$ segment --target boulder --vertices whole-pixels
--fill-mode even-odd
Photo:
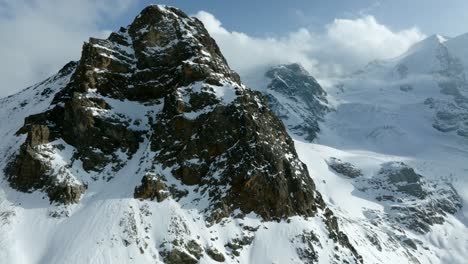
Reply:
[[[169,195],[169,191],[168,191],[164,182],[154,174],[146,174],[141,181],[141,185],[136,187],[134,193],[134,198],[146,200],[156,200],[160,202],[164,201]]]

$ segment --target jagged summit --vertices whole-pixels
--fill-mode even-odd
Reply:
[[[223,261],[228,263],[265,262],[321,262],[345,261],[349,263],[362,263],[362,258],[339,227],[338,220],[324,202],[313,181],[305,164],[299,160],[294,143],[280,119],[274,115],[262,94],[245,87],[237,74],[230,69],[215,42],[209,35],[201,22],[172,7],[153,5],[144,9],[130,25],[111,34],[108,39],[91,39],[84,45],[80,60],[65,67],[63,71],[41,83],[0,102],[0,118],[9,125],[0,128],[3,139],[0,143],[0,172],[5,179],[0,197],[0,217],[15,227],[11,233],[0,227],[2,236],[12,236],[22,229],[20,237],[34,237],[43,248],[36,248],[30,262],[66,263],[99,262],[127,263],[131,260],[140,263],[208,263]],[[18,244],[0,255],[7,263],[25,263],[13,253],[28,250],[30,245],[19,240]],[[273,237],[286,251],[265,253],[264,249]],[[33,229],[36,224],[48,228]],[[49,253],[49,248],[61,248]]]
[[[215,42],[210,36],[200,21],[195,18],[191,18],[176,8],[153,5],[144,9],[129,26],[111,34],[108,39],[104,40],[92,38],[84,46],[80,66],[77,70],[77,76],[80,87],[75,87],[75,90],[82,91],[97,88],[99,93],[117,98],[124,98],[140,100],[154,99],[165,95],[175,88],[199,81],[217,85],[231,84],[240,88],[240,80],[237,74],[230,70],[224,58]]]
[[[329,111],[328,104],[326,97],[327,94],[313,76],[298,63],[294,63],[275,66],[266,71],[265,76],[267,80],[266,89],[262,90],[266,97],[270,107],[277,116],[281,118],[284,123],[290,131],[310,141],[314,140],[319,130],[319,121],[323,120],[324,115]]]
[[[153,5],[144,9],[129,26],[111,34],[107,40],[92,39],[84,45],[81,58],[66,87],[57,92],[48,110],[27,117],[23,126],[18,130],[17,135],[26,135],[26,139],[17,154],[13,155],[6,170],[11,186],[21,191],[44,190],[52,202],[65,203],[77,203],[88,188],[100,179],[111,181],[119,171],[126,169],[130,161],[143,148],[147,148],[146,156],[141,158],[139,168],[127,176],[136,178],[146,185],[162,183],[157,186],[167,185],[174,199],[182,199],[188,195],[198,195],[208,202],[195,201],[211,220],[217,221],[239,209],[244,213],[254,212],[267,219],[299,215],[312,216],[323,203],[305,166],[297,157],[293,143],[281,122],[269,109],[260,93],[251,91],[241,84],[238,75],[230,69],[215,42],[209,35],[201,22],[186,15],[176,8]],[[155,189],[151,186],[133,186],[142,191],[134,193],[136,198],[148,198],[137,195]],[[188,186],[199,186],[196,190]]]

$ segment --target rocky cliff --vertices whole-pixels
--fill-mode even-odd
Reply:
[[[291,132],[310,141],[314,140],[320,130],[319,126],[319,122],[324,120],[325,114],[330,111],[326,97],[327,94],[318,82],[300,64],[294,63],[271,67],[265,74],[267,81],[267,86],[263,91],[271,109],[284,123]]]
[[[273,114],[262,94],[244,86],[235,72],[231,70],[216,43],[209,35],[201,22],[172,7],[153,5],[144,9],[130,25],[113,33],[106,39],[91,38],[83,47],[81,59],[66,66],[62,71],[47,82],[28,89],[4,102],[6,112],[15,110],[9,108],[15,98],[35,93],[38,98],[44,98],[41,107],[29,109],[26,103],[19,111],[24,114],[24,124],[5,134],[17,143],[5,147],[4,173],[10,186],[20,192],[46,193],[52,208],[63,208],[49,214],[53,217],[69,216],[73,220],[73,208],[103,200],[111,203],[116,197],[131,204],[116,216],[124,247],[136,245],[141,254],[150,254],[152,259],[160,259],[166,263],[195,263],[205,256],[215,260],[224,260],[227,255],[237,262],[244,248],[250,248],[259,227],[246,227],[241,237],[229,235],[223,249],[210,246],[203,242],[216,239],[206,232],[203,237],[191,235],[188,226],[202,223],[204,229],[254,216],[262,221],[288,221],[292,218],[303,219],[297,221],[317,221],[324,226],[324,230],[312,232],[306,223],[298,228],[299,235],[284,238],[294,249],[295,258],[308,262],[318,261],[318,251],[326,242],[337,246],[332,250],[327,250],[325,254],[335,261],[362,262],[361,258],[339,227],[337,219],[324,203],[304,163],[299,160],[293,142],[280,119]],[[156,207],[155,203],[181,207],[181,212],[167,209],[166,215],[173,223],[166,229],[172,236],[157,235],[153,240],[148,239],[152,221],[144,220],[159,212],[148,209]],[[197,212],[191,221],[183,214],[192,214],[192,209]],[[60,85],[53,85],[55,80],[60,80]],[[319,232],[326,233],[317,238]]]

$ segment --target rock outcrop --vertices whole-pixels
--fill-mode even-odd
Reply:
[[[185,224],[187,216],[195,212],[192,222],[203,222],[203,230],[236,219],[255,216],[259,221],[285,223],[291,216],[306,221],[310,218],[323,222],[328,231],[320,240],[326,240],[328,234],[338,246],[329,252],[332,259],[339,255],[347,260],[359,263],[363,260],[339,229],[337,221],[318,193],[305,165],[299,159],[292,140],[282,122],[270,109],[266,100],[260,92],[251,90],[241,83],[239,76],[231,70],[215,42],[199,20],[189,17],[176,8],[154,5],[144,9],[130,25],[113,33],[106,39],[91,39],[83,45],[81,60],[66,67],[69,80],[64,86],[49,93],[54,98],[40,112],[26,117],[23,125],[16,133],[17,149],[10,158],[5,172],[11,187],[21,192],[44,191],[57,208],[73,208],[61,206],[80,202],[80,198],[110,195],[132,203],[119,223],[123,233],[122,240],[125,247],[138,247],[141,254],[155,250],[166,263],[197,263],[202,257],[221,262],[229,258],[236,259],[252,245],[256,230],[247,230],[245,238],[229,237],[224,247],[202,244],[203,240],[192,235]],[[187,215],[173,213],[178,222],[170,227],[171,236],[153,248],[149,247],[149,232],[151,225],[143,220],[151,215],[148,204],[162,207],[170,206],[178,212],[187,211]],[[304,77],[309,84],[307,89],[294,91],[305,101],[311,96],[323,96],[324,92],[317,88],[315,80]],[[291,71],[291,80],[305,72],[295,65],[286,67]],[[142,205],[138,213],[133,203]],[[131,198],[148,201],[132,201]]]
[[[346,162],[334,157],[331,157],[331,158],[327,160],[327,163],[330,168],[334,171],[342,175],[346,176],[350,178],[356,178],[362,176],[363,174],[361,170],[357,168],[352,164],[348,162]]]
[[[436,182],[426,179],[421,175],[416,173],[413,168],[401,162],[392,162],[383,164],[381,169],[378,174],[369,179],[365,178],[358,178],[354,184],[361,191],[372,197],[384,206],[386,214],[382,217],[393,225],[398,225],[423,234],[431,231],[431,226],[444,223],[447,214],[454,214],[461,209],[461,198],[455,190],[449,183],[443,182]]]
[[[286,126],[294,133],[310,141],[312,141],[320,130],[319,126],[319,122],[323,120],[324,115],[329,111],[328,103],[326,97],[326,93],[319,84],[301,65],[294,63],[295,64],[280,65],[270,68],[264,75],[269,81],[267,88],[264,92],[270,107],[275,114],[280,117]]]
[[[298,158],[292,141],[281,122],[270,110],[262,95],[247,88],[241,83],[238,75],[229,68],[218,47],[199,20],[187,16],[178,9],[160,6],[151,6],[144,9],[129,26],[111,34],[108,39],[92,39],[84,44],[82,55],[67,87],[56,94],[48,111],[27,117],[18,134],[27,134],[27,139],[17,156],[10,163],[8,174],[12,186],[21,191],[56,188],[48,193],[51,201],[67,203],[77,202],[84,189],[86,179],[67,169],[80,161],[85,172],[95,175],[94,180],[101,178],[108,180],[134,155],[143,141],[149,141],[153,156],[150,168],[145,168],[147,173],[160,174],[155,168],[165,171],[162,178],[174,177],[184,186],[199,186],[198,193],[209,200],[209,206],[204,209],[214,222],[229,215],[238,208],[244,213],[254,212],[266,219],[283,218],[294,215],[312,216],[323,203],[305,166]],[[163,181],[143,178],[142,185],[136,188],[134,197],[162,200]],[[59,151],[60,143],[73,150],[70,164],[62,164],[59,171],[52,158],[48,163],[43,158],[45,145],[51,153]],[[69,180],[62,178],[63,170]]]
[[[134,198],[145,200],[155,200],[155,199],[159,202],[163,201],[169,196],[169,192],[163,180],[158,178],[155,174],[146,174],[142,179],[140,186],[135,187]]]

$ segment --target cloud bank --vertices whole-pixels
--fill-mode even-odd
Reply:
[[[386,59],[395,57],[403,53],[414,43],[426,37],[419,29],[415,27],[396,32],[381,24],[370,14],[357,19],[336,19],[331,23],[326,25],[323,33],[315,33],[305,28],[301,28],[282,37],[274,38],[262,38],[250,36],[244,33],[226,30],[217,18],[208,12],[200,11],[195,16],[202,21],[209,32],[217,42],[232,68],[238,71],[241,76],[249,78],[253,74],[257,74],[266,67],[276,64],[298,62],[318,78],[328,78],[354,70],[375,59]]]
[[[281,37],[256,37],[226,29],[216,17],[206,11],[200,11],[196,15],[205,25],[208,30],[217,41],[229,63],[245,80],[272,65],[283,63],[299,62],[319,79],[323,79],[355,69],[374,59],[382,59],[394,57],[405,51],[409,46],[425,37],[419,29],[411,28],[396,32],[381,24],[373,16],[367,15],[357,19],[337,19],[325,26],[323,32],[317,33],[305,28],[300,28]],[[133,0],[0,0],[0,34],[3,38],[0,42],[0,82],[0,97],[6,96],[49,77],[68,61],[79,59],[82,43],[91,36],[102,37],[110,33],[104,26],[126,12],[135,4]]]
[[[87,40],[90,36],[101,37],[109,32],[101,28],[99,24],[111,19],[128,9],[131,4],[131,0],[66,0],[0,0],[0,35],[2,39],[0,43],[0,57],[2,61],[0,65],[0,78],[1,82],[0,97],[10,94],[46,78],[53,74],[69,61],[79,59],[82,43]]]

